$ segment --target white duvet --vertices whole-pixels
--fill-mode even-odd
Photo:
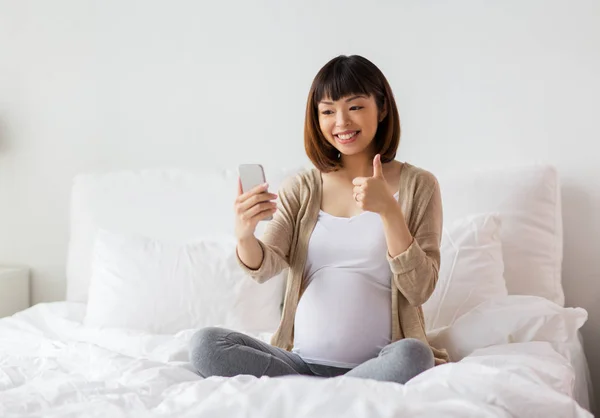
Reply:
[[[545,341],[497,344],[476,350],[459,362],[436,367],[416,377],[405,385],[344,377],[326,379],[304,376],[274,378],[245,376],[202,379],[192,371],[187,361],[187,342],[194,330],[190,329],[174,335],[158,335],[121,329],[94,329],[81,325],[86,305],[70,302],[41,303],[11,317],[0,320],[0,417],[129,417],[133,416],[198,417],[443,417],[589,417],[593,416],[573,401],[574,371],[568,360]]]

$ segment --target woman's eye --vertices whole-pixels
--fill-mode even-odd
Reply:
[[[353,106],[349,109],[352,110],[359,110],[363,108],[362,106]]]
[[[321,112],[323,115],[328,115],[333,113],[333,112],[329,110],[325,110]]]

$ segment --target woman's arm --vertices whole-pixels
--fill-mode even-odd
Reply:
[[[239,239],[237,243],[237,255],[240,261],[243,265],[249,269],[253,270],[257,270],[261,266],[263,259],[263,251],[260,245],[259,241],[256,237],[252,236],[247,238]]]
[[[441,196],[437,180],[434,179],[430,197],[426,202],[421,215],[414,230],[414,238],[409,229],[399,204],[391,205],[389,209],[381,214],[385,232],[388,249],[387,257],[393,274],[393,281],[399,290],[412,306],[419,306],[426,302],[433,292],[437,282],[440,263],[440,245],[442,229],[442,207]]]
[[[289,266],[290,248],[295,226],[295,219],[300,207],[299,190],[299,181],[295,178],[290,178],[284,182],[278,193],[277,211],[273,214],[273,219],[269,222],[261,239],[251,237],[238,241],[237,250],[237,261],[241,268],[256,281],[262,283],[275,276]]]
[[[399,202],[394,199],[387,211],[381,213],[381,218],[383,223],[389,255],[393,258],[407,250],[412,243],[414,238],[410,232],[405,220],[404,215],[401,209]]]

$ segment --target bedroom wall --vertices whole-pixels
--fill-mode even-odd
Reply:
[[[595,384],[600,389],[600,239],[600,123],[600,1],[545,0],[486,2],[467,0],[448,2],[418,1],[388,2],[331,1],[278,2],[274,0],[221,2],[116,0],[100,2],[73,0],[0,0],[0,263],[29,265],[32,270],[32,303],[64,299],[69,192],[72,176],[81,171],[147,167],[235,165],[239,162],[294,164],[305,161],[302,143],[303,112],[308,88],[318,68],[337,54],[362,54],[377,64],[388,77],[398,101],[404,130],[399,157],[436,172],[535,161],[555,163],[561,175],[564,211],[564,284],[568,305],[585,307],[591,315],[582,332]]]

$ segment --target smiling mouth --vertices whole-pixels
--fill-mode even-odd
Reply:
[[[360,132],[361,131],[348,131],[346,132],[345,132],[334,135],[337,140],[342,143],[348,143],[353,141]]]

